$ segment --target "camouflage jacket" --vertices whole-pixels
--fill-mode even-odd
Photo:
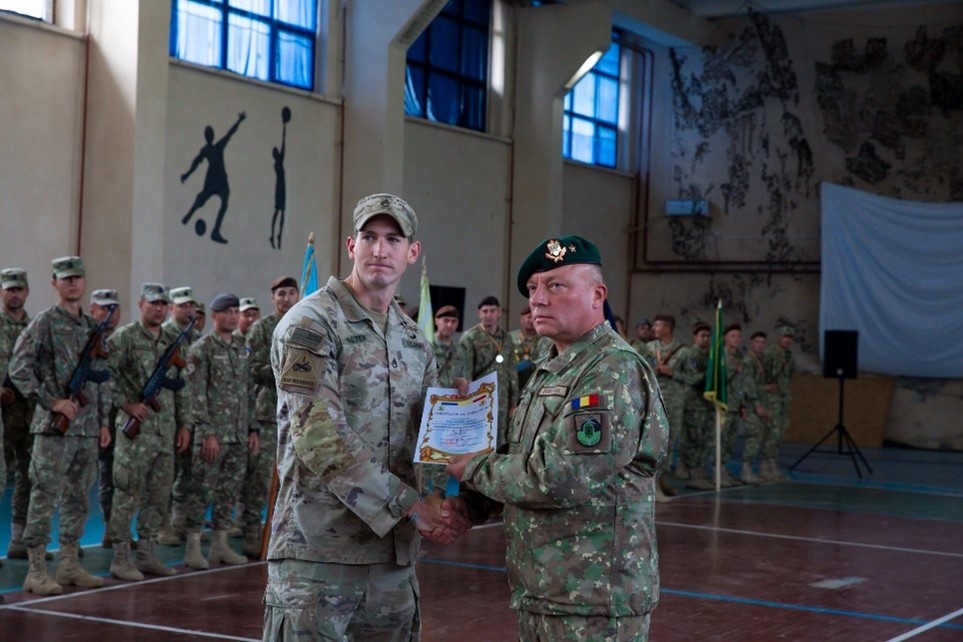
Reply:
[[[402,517],[418,499],[413,465],[414,449],[427,388],[437,384],[433,351],[419,327],[392,302],[388,311],[387,332],[368,315],[343,282],[331,276],[326,285],[295,305],[281,320],[274,335],[271,358],[279,392],[278,421],[279,491],[274,514],[268,559],[296,559],[347,564],[394,563],[407,566],[415,562],[420,539],[415,528]]]
[[[460,376],[471,381],[471,375],[463,353],[458,343],[454,341],[446,345],[437,342],[433,344],[433,352],[438,371],[438,377],[439,385],[445,387],[454,387],[454,380]]]
[[[16,341],[31,319],[27,316],[21,321],[14,320],[0,310],[0,386],[6,380],[9,363],[12,357]],[[4,406],[3,413],[9,421],[14,420],[27,424],[27,418],[32,415],[35,403],[26,399],[18,390],[14,389],[16,394],[15,400],[8,406]]]
[[[168,318],[162,325],[162,329],[168,333],[172,333],[175,338],[185,329],[176,324],[173,318]],[[185,354],[188,347],[200,338],[200,333],[196,329],[192,329],[191,333],[184,342]]]
[[[142,401],[141,393],[157,365],[160,358],[176,337],[161,329],[157,338],[147,330],[139,320],[120,327],[109,339],[110,354],[108,364],[111,375],[110,381],[113,401],[118,407],[128,402],[137,403]],[[140,423],[140,433],[159,435],[165,438],[161,441],[173,451],[174,436],[177,428],[191,426],[189,389],[186,385],[176,392],[162,387],[156,399],[160,406],[160,412],[149,411],[144,421]],[[165,374],[168,378],[177,379],[185,376],[178,367],[170,367]],[[118,411],[119,427],[127,421],[128,415],[122,410]],[[181,346],[183,356],[187,359],[185,341]]]
[[[58,399],[66,398],[68,382],[91,333],[98,325],[97,320],[85,313],[76,316],[60,306],[53,306],[34,317],[19,337],[9,367],[9,376],[16,387],[27,399],[36,401],[40,408],[34,415],[30,431],[35,434],[45,432],[52,418],[51,408]],[[98,384],[88,381],[83,390],[89,404],[80,407],[76,417],[70,423],[66,436],[98,436],[100,426],[107,426],[109,422],[110,397],[108,384]],[[96,359],[93,364],[94,370],[103,370],[107,364]]]
[[[488,334],[480,324],[463,333],[459,343],[471,375],[469,379],[473,380],[492,372],[497,372],[499,413],[498,423],[499,445],[504,443],[504,436],[508,429],[508,411],[517,405],[519,396],[519,386],[517,368],[512,342],[508,335],[499,327],[493,335]],[[504,357],[500,364],[497,360],[498,354]]]
[[[752,374],[747,362],[748,358],[742,351],[732,351],[727,348],[726,355],[727,399],[729,412],[737,412],[742,408],[748,408],[754,412],[757,396],[755,383],[752,378]]]
[[[246,348],[241,340],[232,336],[230,342],[223,340],[216,333],[212,332],[195,341],[190,347],[188,368],[194,431],[194,445],[198,445],[205,436],[215,435],[220,443],[247,443],[249,429],[257,429],[253,422],[255,402],[254,387],[249,371],[249,361]]]
[[[752,392],[754,402],[761,405],[766,400],[764,387],[765,383],[765,370],[763,362],[763,357],[749,350],[744,358],[745,380],[747,386]]]
[[[792,377],[795,371],[794,357],[791,350],[784,350],[780,345],[769,345],[763,353],[763,360],[765,384],[775,384],[778,390],[774,394],[789,398],[791,390],[790,386]]]
[[[705,381],[708,364],[709,349],[701,349],[694,346],[687,346],[680,350],[682,357],[673,377],[685,385],[685,397],[687,403],[697,399],[702,400],[705,387]]]
[[[250,328],[246,339],[250,362],[250,368],[256,391],[256,409],[255,418],[260,423],[276,423],[277,402],[278,398],[270,359],[271,345],[274,331],[278,324],[279,317],[273,313],[256,321]],[[266,448],[274,445],[265,444]]]
[[[481,455],[469,461],[463,479],[468,487],[505,504],[505,524],[508,540],[506,560],[513,609],[549,614],[618,617],[650,613],[659,597],[658,559],[654,517],[655,475],[666,453],[669,425],[653,372],[637,352],[603,322],[559,355],[554,348],[526,386],[511,425],[508,454]]]
[[[666,345],[657,340],[647,342],[643,355],[654,371],[657,364],[669,365],[675,373],[671,377],[661,374],[656,375],[658,382],[664,394],[684,394],[684,383],[679,377],[679,370],[685,357],[686,346],[680,342],[674,339]]]

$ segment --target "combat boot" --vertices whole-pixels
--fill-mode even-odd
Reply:
[[[180,541],[186,541],[187,531],[186,533],[185,520],[186,516],[183,510],[176,504],[172,504],[171,527],[172,532],[178,537]]]
[[[169,522],[165,520],[165,522],[156,538],[157,544],[164,546],[179,546],[181,542],[181,538],[174,532]]]
[[[242,552],[245,556],[255,559],[259,559],[261,552],[261,530],[258,528],[246,527],[244,535],[244,542]]]
[[[657,483],[655,486],[655,503],[669,503],[673,499],[664,494]]]
[[[788,477],[784,473],[780,471],[776,462],[775,459],[770,459],[768,462],[770,472],[770,476],[772,481],[777,482],[787,481]]]
[[[204,557],[201,550],[200,532],[191,532],[187,534],[187,540],[184,559],[185,565],[191,568],[199,570],[204,570],[209,568],[209,562]]]
[[[128,542],[118,542],[113,548],[113,558],[110,567],[110,573],[118,579],[128,581],[139,581],[144,579],[143,574],[131,563],[130,554],[130,547]]]
[[[690,472],[688,468],[684,462],[680,460],[677,465],[675,471],[675,475],[676,479],[684,481],[688,480],[690,476]]]
[[[28,572],[23,585],[23,591],[32,593],[41,596],[58,595],[63,592],[62,586],[49,577],[45,555],[45,547],[39,546],[27,548],[29,563]]]
[[[762,483],[761,479],[753,473],[751,462],[743,461],[739,479],[745,484],[754,485],[758,485]]]
[[[222,530],[212,531],[212,542],[209,555],[210,563],[212,564],[221,563],[231,565],[245,564],[249,561],[245,556],[238,554],[229,547],[227,540],[227,531]]]
[[[668,471],[658,473],[658,485],[662,493],[668,497],[674,496],[678,494],[678,492],[668,479]]]
[[[7,559],[28,559],[28,551],[22,539],[24,528],[24,524],[12,523],[11,528],[11,538],[8,549]]]
[[[723,467],[720,472],[720,486],[727,488],[742,485],[742,482],[734,479],[727,469]]]
[[[56,581],[62,585],[72,585],[84,588],[97,588],[103,586],[104,582],[103,578],[92,575],[81,566],[79,560],[79,552],[80,548],[77,542],[62,543],[60,557],[55,576]]]
[[[705,468],[694,468],[690,470],[690,476],[689,480],[686,484],[686,488],[698,490],[714,490],[715,488],[713,484],[707,479]]]
[[[772,477],[772,472],[770,471],[769,460],[760,460],[759,465],[759,477],[763,483],[770,483],[775,481]]]
[[[176,569],[165,566],[157,557],[154,552],[154,544],[151,540],[141,539],[136,554],[136,568],[143,573],[164,576],[170,576],[176,574]]]

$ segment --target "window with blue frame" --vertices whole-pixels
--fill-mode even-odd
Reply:
[[[451,0],[408,50],[405,85],[405,114],[455,126],[482,131],[486,129],[491,0]]]
[[[616,168],[618,159],[618,138],[620,86],[621,48],[616,39],[591,70],[585,74],[564,98],[563,135],[563,156],[574,160],[606,167]]]
[[[309,90],[314,88],[315,55],[317,36],[317,0],[172,0],[170,43],[170,56],[197,64],[228,70],[241,75]]]

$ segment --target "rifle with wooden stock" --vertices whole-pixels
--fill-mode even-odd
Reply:
[[[185,386],[185,381],[181,378],[172,379],[166,376],[167,371],[172,365],[182,369],[187,365],[180,353],[180,347],[190,334],[196,321],[196,317],[191,317],[188,325],[165,351],[159,359],[155,368],[141,392],[141,401],[155,412],[161,411],[161,406],[157,398],[163,388],[176,392]],[[122,429],[122,433],[130,439],[136,438],[140,431],[140,420],[130,414]]]
[[[90,334],[71,375],[66,391],[68,399],[85,407],[90,402],[83,390],[88,381],[100,384],[109,380],[109,373],[105,370],[93,370],[93,359],[106,359],[108,355],[105,345],[105,335],[117,307],[116,305],[109,305],[107,315]],[[49,430],[64,435],[69,428],[70,420],[64,415],[60,413],[54,413],[49,426]]]

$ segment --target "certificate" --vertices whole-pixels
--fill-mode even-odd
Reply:
[[[429,464],[447,464],[454,455],[484,451],[489,452],[494,450],[497,431],[498,404],[497,373],[493,372],[470,383],[468,394],[461,396],[455,388],[429,388],[425,399],[414,462]]]

